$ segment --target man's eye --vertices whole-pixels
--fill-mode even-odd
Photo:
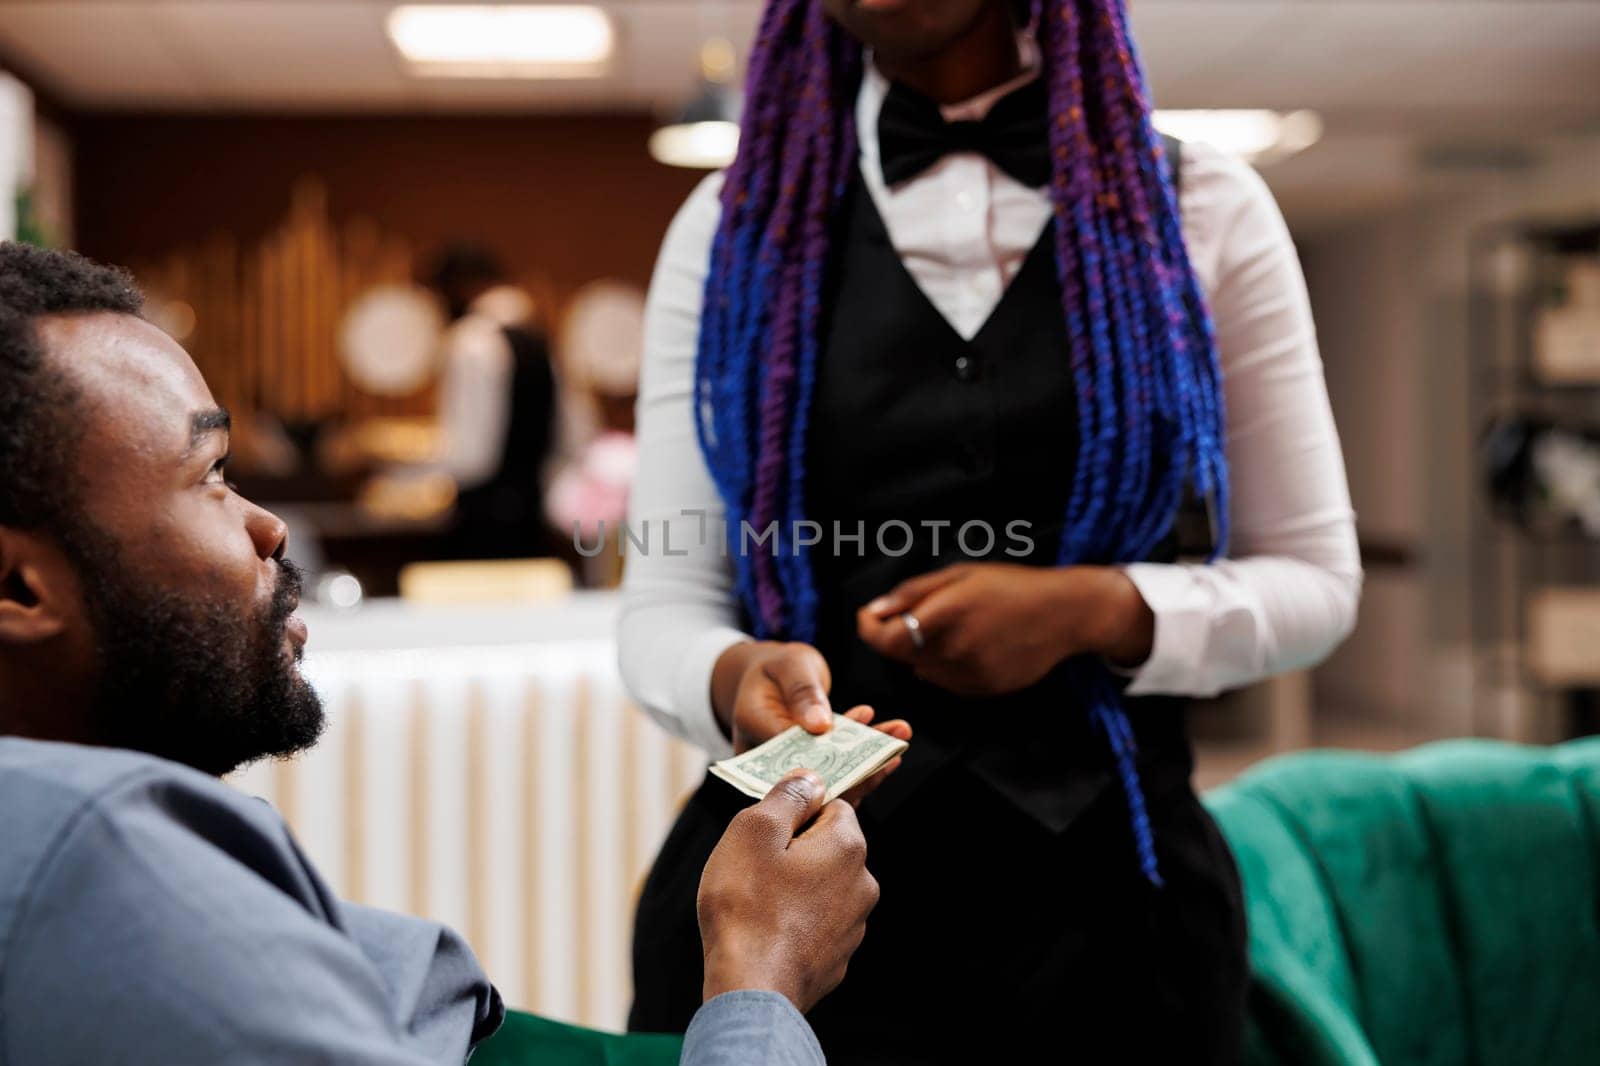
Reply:
[[[231,457],[226,455],[217,460],[209,469],[205,479],[207,483],[223,484],[231,489],[234,485],[225,478],[226,470]]]

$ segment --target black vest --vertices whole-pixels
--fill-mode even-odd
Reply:
[[[546,553],[545,545],[549,538],[545,524],[540,476],[552,444],[555,409],[555,387],[547,343],[542,334],[515,325],[503,329],[513,360],[506,439],[496,470],[487,482],[462,492],[458,501],[458,553],[475,558],[515,558]]]
[[[970,342],[958,335],[906,271],[858,174],[841,210],[825,328],[809,430],[806,516],[822,525],[824,540],[811,554],[819,599],[817,646],[831,666],[835,708],[870,702],[881,718],[905,717],[917,732],[904,767],[874,796],[874,810],[889,815],[937,771],[972,772],[1051,830],[1065,829],[1115,778],[1106,738],[1091,727],[1084,702],[1062,669],[1028,690],[997,698],[968,699],[932,686],[868,648],[856,635],[855,610],[911,576],[972,559],[1054,566],[1078,450],[1077,403],[1054,255],[1054,222],[1050,223],[987,322]],[[1148,790],[1189,774],[1191,759],[1181,708],[1171,700],[1129,702]]]

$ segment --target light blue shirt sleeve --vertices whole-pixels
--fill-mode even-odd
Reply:
[[[796,1008],[783,996],[767,991],[737,991],[721,994],[700,1007],[687,1030],[680,1066],[826,1066],[822,1050],[810,1026]]]

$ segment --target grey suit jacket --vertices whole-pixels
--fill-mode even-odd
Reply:
[[[439,924],[347,904],[333,897],[273,809],[187,767],[136,753],[0,737],[0,1066],[58,1066],[62,1064],[336,1064],[354,1066],[416,1066],[460,1063],[500,1025],[505,1009],[464,940]],[[794,1006],[774,994],[747,992],[718,997],[702,1009],[688,1033],[683,1061],[694,1066],[812,1066],[823,1061],[815,1039]]]

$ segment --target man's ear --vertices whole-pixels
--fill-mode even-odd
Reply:
[[[0,644],[32,644],[52,639],[64,631],[76,609],[76,579],[63,553],[52,542],[36,533],[0,526]]]

